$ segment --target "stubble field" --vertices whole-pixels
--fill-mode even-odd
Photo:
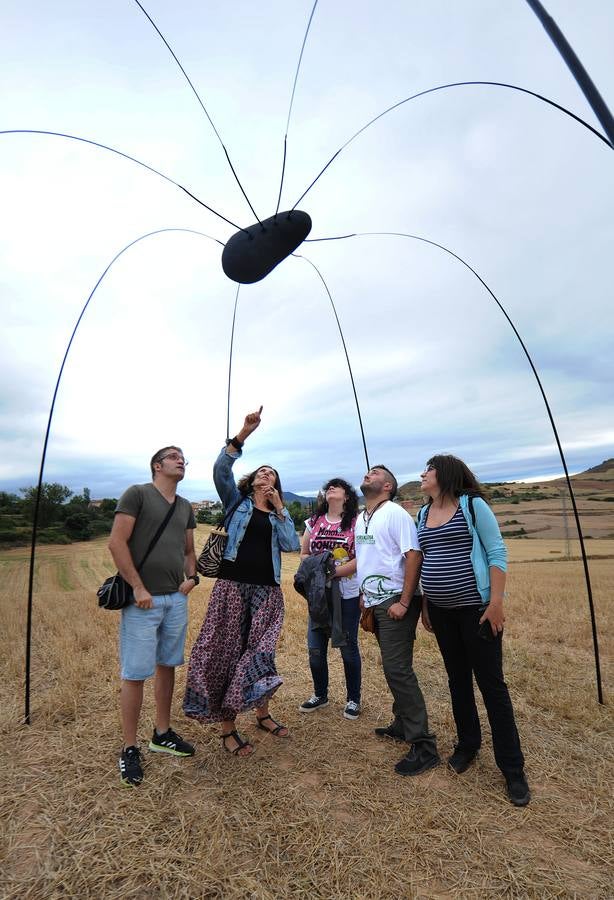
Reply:
[[[243,761],[222,752],[218,730],[184,719],[180,708],[186,670],[178,670],[173,725],[198,747],[194,759],[181,760],[146,752],[145,782],[137,790],[120,787],[116,763],[120,746],[116,646],[118,614],[97,610],[94,589],[112,569],[104,541],[38,549],[35,589],[31,727],[22,725],[24,641],[28,556],[24,550],[0,552],[0,614],[3,673],[0,688],[2,716],[0,893],[3,898],[264,898],[301,898],[612,897],[614,880],[612,773],[614,767],[612,635],[614,608],[611,597],[614,541],[590,542],[591,572],[599,625],[606,706],[597,705],[592,647],[581,563],[561,559],[564,541],[509,541],[511,560],[505,646],[506,672],[522,738],[534,800],[525,810],[514,809],[505,797],[503,780],[495,766],[483,711],[485,742],[477,763],[461,777],[442,767],[413,779],[399,778],[392,768],[404,749],[375,739],[372,727],[389,722],[390,701],[373,637],[362,635],[364,703],[361,719],[352,723],[341,717],[345,699],[341,663],[336,650],[331,655],[331,704],[316,714],[301,715],[296,707],[312,692],[305,651],[305,601],[291,589],[298,556],[285,557],[286,618],[277,663],[285,682],[271,704],[273,714],[292,729],[288,741],[257,732],[252,714],[243,717],[239,727],[258,747],[251,758]],[[443,756],[449,753],[455,738],[445,675],[434,640],[420,628],[414,660]],[[211,582],[192,591],[188,651],[201,625]],[[152,727],[153,696],[148,685],[139,738],[146,747]],[[199,528],[198,547],[207,529]]]

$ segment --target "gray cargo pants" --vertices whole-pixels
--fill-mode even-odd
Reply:
[[[377,632],[385,678],[394,700],[392,708],[394,716],[393,728],[399,737],[412,744],[417,744],[435,754],[437,753],[434,733],[429,733],[427,713],[425,703],[413,666],[413,649],[417,624],[421,609],[421,597],[414,597],[406,614],[402,620],[394,620],[386,614],[390,606],[399,600],[397,596],[374,607]]]

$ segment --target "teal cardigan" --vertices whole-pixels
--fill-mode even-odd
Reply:
[[[490,567],[495,566],[505,572],[507,571],[507,553],[496,518],[489,506],[482,498],[474,497],[472,503],[475,520],[475,525],[469,507],[469,495],[464,494],[459,497],[459,505],[464,516],[473,541],[472,550],[470,556],[476,579],[477,588],[484,603],[490,602]],[[424,526],[430,503],[419,509],[417,520],[418,533]]]

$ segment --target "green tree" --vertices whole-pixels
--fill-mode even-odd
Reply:
[[[0,510],[2,513],[15,512],[19,511],[22,501],[16,494],[0,491]]]
[[[67,486],[56,483],[42,483],[39,510],[39,524],[42,529],[55,522],[61,517],[62,507],[73,493]],[[36,504],[37,490],[35,486],[19,489],[23,496],[23,506],[24,516],[33,523]]]
[[[308,516],[308,512],[302,504],[298,501],[292,501],[288,506],[288,511],[295,524],[296,529],[302,532],[304,529],[304,524],[305,520]]]
[[[86,512],[75,512],[67,516],[63,524],[64,529],[68,536],[73,540],[78,540],[83,541],[88,540],[92,537],[93,531],[91,525],[91,519]]]
[[[200,524],[213,524],[215,517],[211,510],[207,508],[201,508],[197,513],[196,517],[196,521]]]

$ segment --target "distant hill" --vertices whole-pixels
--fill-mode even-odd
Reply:
[[[296,494],[290,491],[284,490],[283,494],[284,498],[284,502],[287,504],[294,502],[299,502],[303,506],[308,506],[316,501],[316,497],[307,497]]]
[[[576,534],[572,508],[565,477],[552,480],[528,483],[522,482],[492,482],[483,484],[486,496],[498,519],[503,534],[508,537],[571,538]],[[614,538],[614,458],[610,458],[584,472],[571,476],[571,480],[585,537],[600,538]],[[401,499],[410,501],[416,512],[423,500],[419,482],[411,481],[401,486],[399,491]]]

